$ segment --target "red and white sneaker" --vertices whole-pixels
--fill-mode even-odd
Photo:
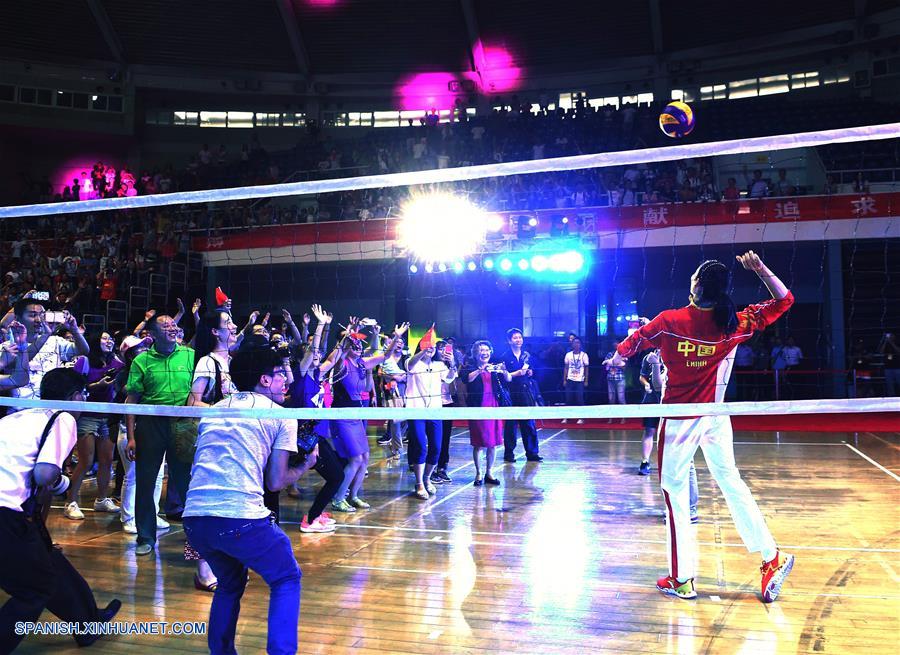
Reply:
[[[327,525],[320,523],[318,519],[314,520],[311,524],[307,521],[308,517],[304,516],[300,525],[300,531],[304,533],[323,533],[332,532],[336,529],[334,525]]]
[[[677,581],[677,579],[671,576],[667,576],[657,580],[657,588],[664,593],[682,599],[693,599],[697,597],[692,578],[682,583]]]
[[[316,520],[326,525],[333,525],[337,523],[336,520],[333,519],[331,514],[327,512],[322,512]]]
[[[762,601],[768,603],[773,602],[777,597],[785,580],[792,569],[795,559],[793,555],[781,553],[781,551],[776,551],[776,556],[771,561],[763,563],[760,569],[762,575],[761,584]]]

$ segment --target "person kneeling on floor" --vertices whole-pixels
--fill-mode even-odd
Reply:
[[[77,420],[80,413],[36,408],[20,411],[0,419],[0,433],[6,435],[0,442],[0,587],[12,597],[0,609],[0,653],[11,653],[25,636],[16,634],[16,623],[37,621],[45,608],[64,622],[108,622],[116,615],[122,603],[113,599],[103,610],[98,608],[91,588],[51,539],[45,524],[45,513],[52,495],[65,494],[70,480],[61,474],[61,467],[77,441]],[[47,372],[40,384],[40,397],[44,400],[85,401],[86,378],[70,368],[58,368]],[[100,635],[75,635],[78,646],[88,646],[98,639]]]

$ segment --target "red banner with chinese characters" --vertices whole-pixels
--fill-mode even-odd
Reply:
[[[879,193],[781,198],[694,203],[676,203],[621,207],[592,207],[494,213],[504,219],[500,234],[515,235],[519,225],[537,221],[532,227],[536,235],[548,234],[564,229],[571,235],[592,235],[611,232],[693,226],[764,224],[781,224],[799,221],[860,220],[900,216],[900,193]],[[362,221],[343,221],[253,228],[247,231],[226,232],[217,236],[198,236],[193,239],[193,250],[200,251],[285,247],[294,245],[396,240],[399,218]]]

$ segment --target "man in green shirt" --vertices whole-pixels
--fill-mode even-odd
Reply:
[[[153,496],[156,478],[165,455],[168,466],[168,485],[182,500],[186,495],[190,476],[191,460],[175,452],[176,423],[182,420],[166,417],[125,415],[128,440],[126,455],[135,462],[135,522],[137,529],[136,555],[147,555],[152,552],[156,539],[157,508]],[[126,403],[184,406],[190,392],[194,365],[194,350],[177,343],[178,326],[169,315],[158,315],[147,325],[155,343],[150,349],[138,355],[132,363],[126,386]]]

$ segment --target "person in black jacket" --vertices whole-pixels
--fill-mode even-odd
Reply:
[[[523,350],[524,339],[521,329],[513,328],[506,332],[509,348],[501,356],[500,361],[511,376],[510,391],[513,406],[533,406],[535,403],[529,387],[529,381],[534,372],[529,362],[530,354]],[[515,462],[514,451],[517,439],[517,429],[521,431],[527,461],[539,463],[543,459],[539,453],[539,445],[534,420],[528,419],[506,421],[504,432],[504,462]]]

